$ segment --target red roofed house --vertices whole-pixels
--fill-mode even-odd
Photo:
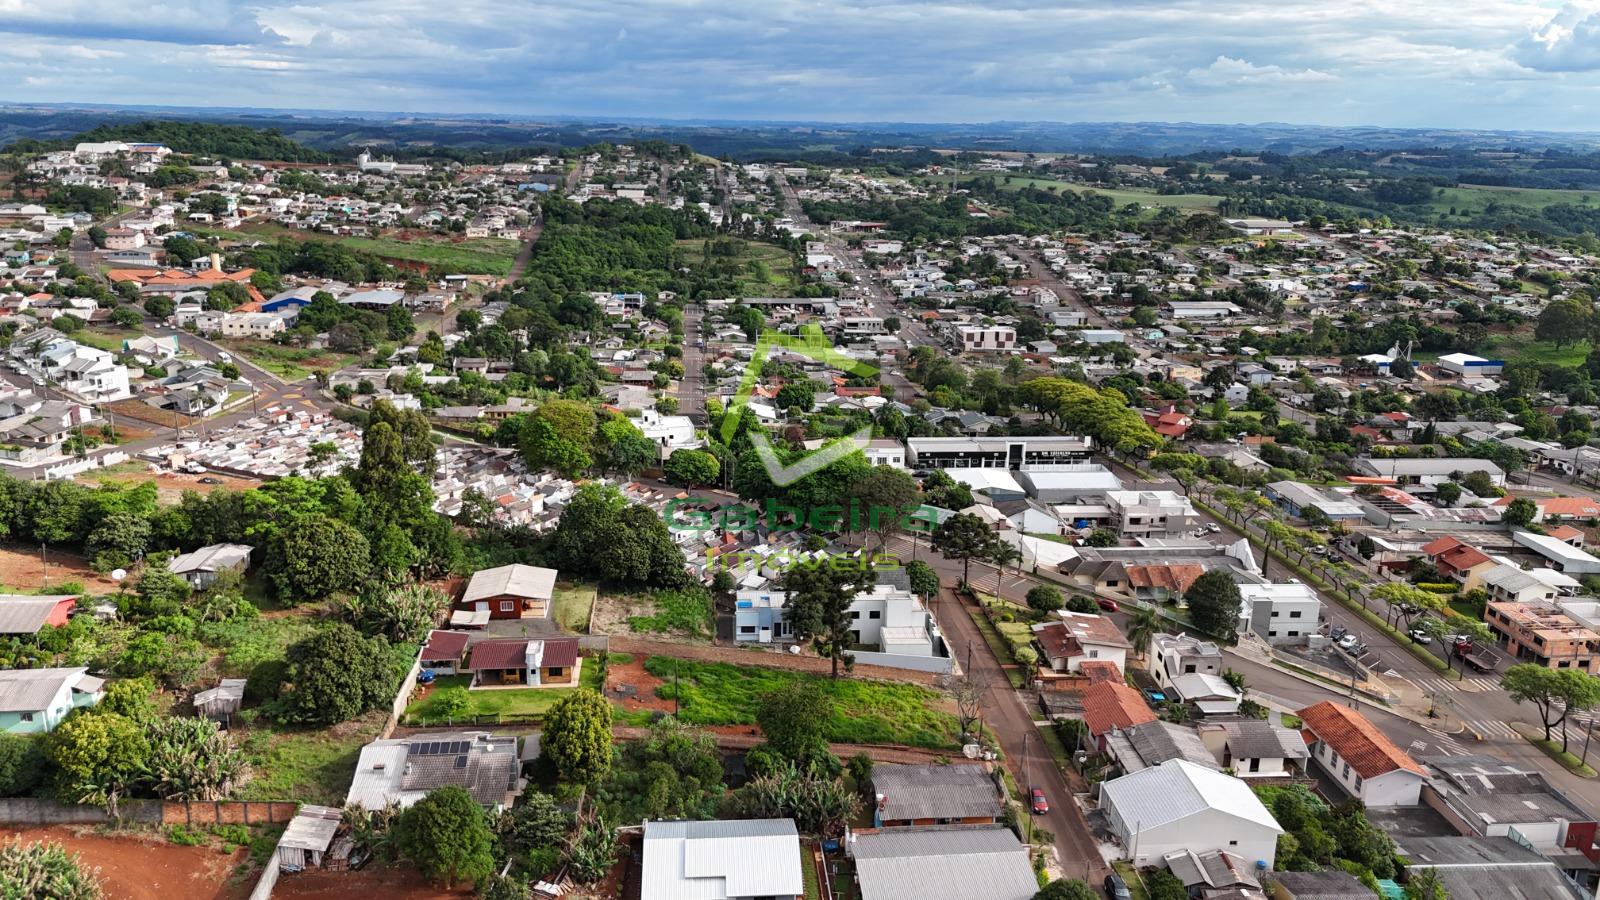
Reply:
[[[436,674],[453,675],[459,669],[469,641],[469,633],[462,631],[432,630],[420,656],[422,668],[433,670]]]
[[[1570,525],[1563,524],[1552,527],[1547,527],[1545,532],[1547,536],[1581,549],[1583,545],[1585,536],[1584,532]]]
[[[1084,663],[1093,660],[1105,660],[1113,663],[1120,669],[1126,667],[1126,652],[1132,645],[1109,618],[1094,614],[1060,612],[1058,620],[1032,626],[1034,637],[1043,652],[1042,657],[1051,671],[1058,673],[1079,673]]]
[[[1460,584],[1462,591],[1469,591],[1480,587],[1482,575],[1499,564],[1483,552],[1452,537],[1441,537],[1421,547],[1423,555],[1443,574]]]
[[[1314,760],[1352,797],[1371,807],[1414,806],[1419,803],[1421,788],[1428,778],[1421,766],[1396,745],[1360,712],[1329,701],[1324,701],[1300,710],[1298,714],[1303,723],[1303,735]]]
[[[68,623],[70,614],[77,601],[77,595],[0,595],[0,635],[35,635],[46,625],[61,627]]]
[[[1170,405],[1160,411],[1145,411],[1142,415],[1147,425],[1159,434],[1165,437],[1176,439],[1182,438],[1193,423],[1193,419],[1186,414],[1177,411],[1175,406]]]
[[[1104,736],[1114,729],[1125,730],[1134,726],[1153,722],[1158,719],[1138,691],[1124,683],[1107,681],[1090,684],[1083,692],[1083,719],[1098,748],[1102,751],[1106,749]]]
[[[466,670],[473,673],[472,688],[524,687],[568,687],[578,684],[580,666],[578,638],[553,638],[549,639],[493,639],[480,641],[472,646]]]

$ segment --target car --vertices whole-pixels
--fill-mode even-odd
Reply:
[[[1049,812],[1049,805],[1042,789],[1035,787],[1030,790],[1030,806],[1034,814],[1039,815],[1045,814]]]
[[[1113,599],[1102,597],[1096,597],[1096,603],[1101,610],[1108,612],[1118,612],[1120,608],[1117,602]]]
[[[219,485],[223,483],[221,480],[213,477],[203,477],[199,479],[199,484],[214,485]]]
[[[1104,883],[1104,890],[1109,900],[1131,900],[1131,893],[1127,885],[1119,875],[1114,873],[1106,876]]]
[[[1204,529],[1208,533],[1219,533],[1221,530],[1220,524],[1213,522],[1207,522]]]
[[[217,359],[223,362],[231,362],[233,359],[232,355],[226,351],[218,351],[217,355]]]
[[[1163,692],[1154,690],[1146,689],[1141,692],[1147,701],[1152,706],[1166,703],[1167,699]]]
[[[1432,634],[1422,629],[1414,628],[1407,632],[1409,638],[1415,643],[1422,645],[1430,645],[1433,640]]]
[[[1348,651],[1353,650],[1359,643],[1359,638],[1355,633],[1350,632],[1338,639],[1337,644],[1339,648]]]

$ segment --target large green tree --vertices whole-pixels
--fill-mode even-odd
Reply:
[[[598,783],[609,773],[612,765],[611,705],[597,692],[584,688],[564,697],[553,706],[545,717],[541,745],[542,753],[551,759],[562,779],[571,783],[588,786]]]
[[[278,702],[277,713],[285,721],[311,725],[329,725],[345,721],[393,700],[400,674],[391,658],[388,642],[382,638],[364,636],[347,624],[337,623],[289,647],[286,656],[285,692]]]
[[[1196,578],[1185,593],[1185,598],[1193,625],[1204,632],[1233,639],[1236,635],[1242,599],[1238,585],[1225,569],[1211,569]]]
[[[459,882],[486,883],[494,872],[493,838],[484,809],[461,787],[450,785],[433,790],[402,814],[395,826],[396,845],[402,855],[431,880],[440,881],[448,888]]]
[[[355,590],[363,584],[370,570],[369,542],[363,534],[346,522],[326,516],[308,516],[281,533],[279,546],[268,569],[279,595],[292,600],[318,599],[340,592]]]
[[[959,513],[946,519],[934,532],[931,543],[933,547],[947,558],[960,560],[962,564],[962,584],[970,584],[970,562],[974,559],[988,559],[995,538],[989,526],[979,517],[964,513]]]
[[[667,460],[663,468],[664,477],[669,483],[686,486],[704,486],[716,483],[720,473],[720,466],[716,457],[708,452],[690,449],[681,448],[674,451]]]
[[[855,597],[865,589],[870,570],[860,567],[833,567],[825,561],[818,564],[794,567],[783,575],[782,585],[786,595],[784,606],[787,621],[798,641],[809,641],[817,652],[831,659],[831,677],[838,678],[840,661],[849,662],[848,649],[856,641],[854,631],[856,623],[850,608]]]
[[[833,705],[831,700],[817,683],[805,680],[797,680],[764,695],[757,709],[756,718],[770,750],[801,767],[829,752],[823,726]]]
[[[1562,730],[1563,750],[1566,744],[1566,721],[1570,713],[1592,708],[1600,703],[1600,680],[1578,669],[1552,669],[1533,663],[1522,663],[1511,666],[1502,676],[1502,685],[1513,701],[1531,703],[1539,712],[1545,740],[1551,740],[1552,729],[1559,726]]]

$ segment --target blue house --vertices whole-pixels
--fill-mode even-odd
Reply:
[[[103,696],[104,681],[88,674],[86,667],[0,671],[0,733],[21,734],[51,732],[73,709],[95,706]]]

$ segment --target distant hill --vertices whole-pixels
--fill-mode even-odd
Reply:
[[[72,146],[80,142],[122,141],[132,143],[160,143],[180,152],[237,160],[241,159],[295,162],[328,162],[336,158],[333,154],[311,148],[287,137],[276,130],[198,121],[167,121],[109,122],[63,138],[47,136],[25,137],[12,142],[12,148],[21,151],[35,151]]]

